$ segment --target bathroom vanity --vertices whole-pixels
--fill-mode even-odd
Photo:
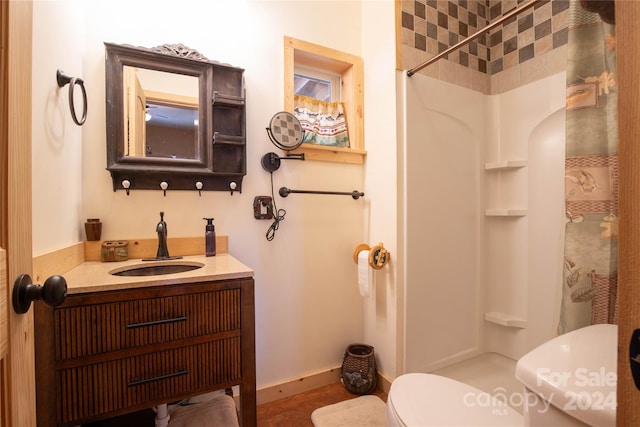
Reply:
[[[191,256],[179,262],[202,264],[201,268],[188,272],[142,277],[123,277],[112,275],[111,271],[141,264],[139,259],[116,263],[87,262],[64,274],[69,288],[65,303],[54,308],[41,304],[35,304],[37,414],[38,426],[71,426],[133,412],[212,391],[240,386],[240,424],[245,427],[256,426],[254,291],[253,271],[226,253],[215,257]]]

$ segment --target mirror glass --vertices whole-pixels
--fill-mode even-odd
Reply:
[[[123,138],[124,144],[123,151],[125,156],[191,159],[199,159],[198,140],[199,109],[198,102],[198,81],[196,77],[124,65],[123,70],[123,82],[125,106],[123,113],[125,126]]]

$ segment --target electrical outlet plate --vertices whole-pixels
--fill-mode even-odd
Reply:
[[[253,204],[254,218],[259,219],[269,219],[273,218],[273,211],[272,198],[269,196],[255,196]]]

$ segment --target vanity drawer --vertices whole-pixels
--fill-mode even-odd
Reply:
[[[70,294],[60,306],[35,305],[36,410],[38,427],[69,427],[142,410],[163,403],[176,402],[188,397],[237,385],[240,392],[240,416],[242,427],[256,427],[254,280],[247,278],[188,283]]]
[[[55,340],[55,354],[58,361],[101,354],[115,351],[232,331],[241,329],[241,292],[239,288],[226,289],[143,299],[132,299],[94,304],[86,304],[63,306],[55,311],[54,318]]]
[[[125,409],[145,408],[155,404],[174,401],[180,396],[197,394],[201,391],[227,387],[239,383],[242,377],[241,352],[241,337],[237,336],[173,349],[148,353],[116,360],[110,360],[60,369],[56,374],[57,388],[61,393],[57,398],[58,425],[71,425],[90,419],[95,416],[121,412]]]

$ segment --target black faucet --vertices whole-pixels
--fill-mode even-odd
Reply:
[[[173,257],[169,256],[167,244],[167,225],[164,219],[164,212],[160,211],[160,220],[156,227],[156,231],[158,235],[158,245],[157,254],[155,258],[150,258],[142,259],[143,261],[162,260],[181,259],[183,256],[177,256]]]
[[[158,248],[156,258],[161,259],[168,259],[169,255],[167,245],[167,225],[164,219],[164,212],[160,211],[160,221],[156,227],[156,231],[158,235]]]

